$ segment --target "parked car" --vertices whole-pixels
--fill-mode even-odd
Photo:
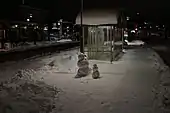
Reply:
[[[130,42],[127,40],[124,41],[128,44],[126,45],[135,46],[141,46],[145,44],[143,41],[139,40],[134,40]]]

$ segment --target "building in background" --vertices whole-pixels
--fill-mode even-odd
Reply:
[[[34,42],[35,45],[36,43],[36,41],[40,41],[45,40],[45,35],[43,31],[44,30],[44,26],[47,22],[48,24],[48,13],[50,13],[46,10],[39,9],[24,5],[18,5],[5,16],[5,18],[1,18],[0,25],[0,36],[1,46],[0,48],[5,48],[4,43],[10,43],[10,47],[7,48],[10,48],[16,46],[21,42],[25,43],[26,41],[30,41]]]

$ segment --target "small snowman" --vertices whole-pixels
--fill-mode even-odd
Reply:
[[[93,65],[93,69],[92,78],[94,79],[98,79],[100,76],[100,72],[99,72],[97,64],[95,64]]]

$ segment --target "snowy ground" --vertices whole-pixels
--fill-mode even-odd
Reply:
[[[53,108],[53,113],[167,113],[164,108],[162,112],[158,106],[162,106],[163,94],[157,93],[164,89],[163,83],[168,80],[169,73],[169,69],[164,64],[157,54],[150,49],[143,48],[141,49],[135,49],[127,50],[123,57],[118,61],[117,61],[112,64],[110,62],[102,61],[90,61],[90,65],[97,63],[101,74],[101,78],[96,80],[92,79],[91,75],[80,79],[73,79],[76,74],[77,66],[76,67],[77,60],[77,56],[78,50],[74,50],[70,51],[43,57],[35,59],[31,59],[16,63],[17,62],[8,62],[0,65],[0,73],[1,81],[8,80],[20,69],[24,70],[25,76],[18,79],[14,82],[10,83],[15,92],[11,93],[1,93],[0,98],[8,98],[8,101],[5,100],[6,103],[10,103],[10,101],[16,101],[14,97],[17,91],[22,92],[21,95],[28,94],[28,98],[23,101],[22,99],[16,100],[23,103],[18,105],[11,108],[7,106],[8,110],[19,109],[24,103],[24,107],[29,106],[35,106],[36,111],[32,111],[32,113],[37,113],[37,107],[41,110],[48,110],[48,106],[51,106],[49,111]],[[41,92],[37,94],[31,92],[25,93],[27,91],[15,90],[16,86],[20,87],[25,86],[27,89],[29,85],[34,87],[28,90],[32,90],[35,86],[39,88]],[[10,86],[8,86],[5,82],[3,86],[8,88],[1,90],[0,91],[7,92]],[[39,104],[48,101],[48,105]],[[40,97],[39,101],[33,98],[37,98]],[[0,101],[0,104],[5,102],[4,101]],[[23,98],[23,96],[19,96],[18,98]],[[28,85],[24,85],[28,81]],[[20,84],[22,85],[14,85],[12,84]],[[44,101],[43,97],[47,97]],[[31,75],[31,80],[29,76],[29,75]],[[57,93],[53,93],[57,90]],[[52,88],[55,86],[57,88]],[[26,110],[23,112],[27,112]]]

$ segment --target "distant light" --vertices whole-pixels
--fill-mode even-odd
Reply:
[[[130,20],[130,17],[127,17],[127,20]]]
[[[44,29],[45,31],[48,30],[46,26]]]
[[[163,27],[165,27],[164,24]]]
[[[136,28],[135,30],[137,31],[139,29]]]
[[[149,24],[146,22],[144,22],[144,24]]]
[[[27,29],[27,26],[25,26],[24,29]]]
[[[28,23],[30,20],[31,19],[27,19]]]
[[[128,34],[124,34],[124,37],[128,37]]]
[[[136,14],[139,15],[139,12]]]
[[[18,27],[18,25],[15,25],[15,27]]]
[[[53,27],[52,29],[59,29],[57,27]]]
[[[157,25],[156,27],[158,28],[160,26]]]
[[[34,28],[34,29],[38,29],[38,26],[37,26],[35,27]]]
[[[67,29],[69,29],[69,26],[67,26]]]
[[[60,22],[58,22],[59,27],[60,26]]]
[[[31,13],[29,16],[31,19],[33,17]]]
[[[130,41],[126,40],[124,41],[127,43]]]
[[[135,30],[131,30],[131,33],[135,33]]]
[[[143,27],[138,27],[141,29]]]
[[[152,26],[149,27],[152,28]]]

